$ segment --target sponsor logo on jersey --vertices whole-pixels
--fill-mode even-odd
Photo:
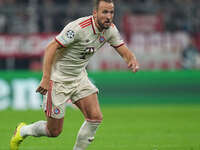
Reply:
[[[80,59],[86,59],[88,55],[89,56],[91,55],[94,54],[95,50],[95,48],[93,47],[86,47],[86,48],[82,54],[81,53],[82,57],[81,55]]]
[[[68,38],[72,39],[73,38],[75,34],[74,31],[70,30],[68,30],[66,34]]]
[[[90,54],[94,53],[95,52],[95,48],[93,47],[88,47],[85,49],[85,53]]]

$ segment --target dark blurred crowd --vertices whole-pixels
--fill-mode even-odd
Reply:
[[[79,10],[81,4],[80,1],[76,0],[22,0],[0,0],[0,33],[7,33],[11,34],[15,33],[20,34],[28,33],[47,32],[56,32],[60,30],[64,25],[66,23],[72,19],[77,17],[81,15],[79,14],[85,14],[82,12],[86,12],[86,10]]]
[[[194,65],[197,62],[195,57],[198,55],[198,61],[200,65],[200,18],[200,0],[114,0],[115,4],[115,15],[114,22],[123,33],[127,43],[129,43],[134,31],[138,32],[138,29],[134,25],[129,23],[130,18],[129,15],[143,18],[140,16],[156,16],[160,21],[155,31],[162,32],[168,32],[183,31],[187,33],[191,36],[191,41],[189,45],[184,48],[182,55],[182,67],[186,69],[189,68],[195,68]],[[93,8],[93,0],[0,0],[0,35],[9,34],[18,34],[45,33],[57,33],[61,31],[65,25],[71,21],[83,16],[91,15]],[[2,56],[0,63],[0,69],[26,69],[37,68],[41,69],[42,57],[24,57],[23,59],[14,56],[8,57]],[[144,27],[150,27],[150,23],[148,21],[144,23],[136,23],[139,28]],[[138,22],[134,20],[133,23]]]
[[[130,6],[129,6],[132,13],[145,14],[159,14],[163,16],[164,20],[164,26],[166,31],[174,31],[179,30],[188,32],[192,33],[200,31],[200,20],[198,19],[200,16],[200,1],[198,0],[122,0],[124,4],[128,2]]]
[[[44,32],[57,32],[61,30],[65,24],[73,20],[82,16],[90,15],[92,11],[93,0],[0,0],[0,33],[17,34],[31,33]],[[136,14],[161,14],[164,19],[164,31],[172,31],[181,30],[192,33],[199,32],[200,30],[200,11],[200,0],[115,0],[116,12],[115,18],[116,24],[120,25],[120,21],[123,16],[126,12],[130,12]]]

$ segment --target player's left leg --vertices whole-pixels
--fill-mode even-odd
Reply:
[[[102,120],[102,114],[99,105],[97,97],[97,95],[96,93],[81,99],[75,102],[76,106],[81,110],[85,118],[85,121],[81,127],[78,133],[77,139],[74,148],[74,150],[85,150],[90,143],[94,140],[94,136],[98,127],[100,124]]]

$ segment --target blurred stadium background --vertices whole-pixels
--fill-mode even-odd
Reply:
[[[106,45],[91,59],[88,68],[89,76],[100,90],[99,98],[105,118],[104,123],[97,136],[99,140],[88,149],[103,150],[100,148],[114,150],[173,150],[200,150],[200,142],[194,139],[200,139],[200,65],[200,1],[196,0],[115,0],[115,15],[114,22],[120,31],[122,37],[126,42],[129,48],[134,51],[140,63],[141,70],[135,74],[129,72],[125,63],[112,48]],[[29,122],[33,121],[30,117],[31,115],[36,120],[43,117],[40,108],[42,97],[34,92],[40,81],[42,73],[42,58],[44,53],[44,49],[48,42],[54,38],[62,29],[69,22],[83,16],[91,15],[92,11],[92,0],[0,0],[0,115],[4,122],[0,125],[0,150],[8,149],[8,142],[14,128],[17,123],[22,120]],[[70,115],[75,115],[77,120],[69,116],[68,122],[65,126],[66,132],[62,134],[59,149],[65,149],[63,144],[66,138],[75,139],[76,132],[81,124],[79,112],[72,109]],[[45,149],[48,144],[48,139],[43,139],[35,142],[30,140],[22,146],[22,150],[29,149]],[[67,148],[72,149],[72,141],[67,141]],[[121,130],[122,132],[116,134],[116,130]],[[24,110],[29,117],[23,114]],[[126,126],[127,131],[121,126]],[[47,149],[57,148],[52,146]],[[43,144],[43,147],[36,146]],[[120,117],[121,123],[118,122]]]

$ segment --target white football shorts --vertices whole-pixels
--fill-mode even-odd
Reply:
[[[97,87],[88,79],[87,75],[84,75],[79,81],[69,82],[64,83],[53,81],[51,79],[50,84],[47,94],[43,96],[43,109],[46,113],[47,116],[50,117],[59,119],[64,117],[65,114],[66,102],[71,99],[72,103],[74,103],[79,100],[90,95],[94,93],[98,93],[99,91]]]

